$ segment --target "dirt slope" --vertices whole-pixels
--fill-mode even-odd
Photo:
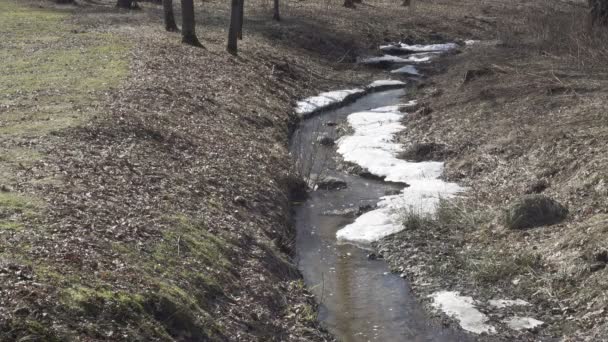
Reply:
[[[420,85],[414,97],[426,104],[428,110],[407,120],[408,129],[400,139],[408,146],[431,142],[441,153],[431,153],[420,158],[447,160],[445,178],[461,183],[469,188],[464,198],[442,204],[436,219],[408,216],[405,231],[379,244],[395,270],[407,273],[422,300],[428,301],[425,295],[440,290],[455,290],[479,300],[482,310],[499,330],[499,335],[481,340],[535,340],[601,341],[607,339],[606,302],[606,244],[608,224],[608,118],[606,114],[608,75],[604,66],[607,59],[606,39],[602,31],[589,36],[584,24],[586,12],[583,2],[503,2],[465,3],[464,12],[471,6],[482,13],[477,19],[460,18],[493,28],[492,34],[483,34],[481,43],[465,48],[460,55],[446,57],[433,76]],[[525,195],[535,193],[545,195],[565,205],[569,211],[567,219],[559,224],[525,230],[506,229],[504,214],[511,203]],[[546,323],[540,328],[519,332],[507,328],[502,321],[513,315],[532,316]],[[495,298],[525,299],[533,305],[499,310],[482,303]]]

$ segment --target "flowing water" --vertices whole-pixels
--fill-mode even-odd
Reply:
[[[328,214],[327,211],[372,206],[389,191],[401,190],[400,185],[358,177],[337,169],[335,146],[322,146],[316,142],[323,135],[336,136],[336,127],[343,123],[349,114],[374,108],[402,103],[406,90],[400,89],[368,94],[351,104],[312,117],[301,122],[292,139],[291,153],[298,158],[300,168],[317,175],[340,177],[347,182],[348,187],[340,190],[319,190],[311,192],[309,198],[295,207],[297,259],[299,267],[309,288],[315,295],[320,305],[319,318],[340,341],[467,341],[466,336],[448,329],[432,324],[410,291],[407,282],[389,271],[388,265],[382,260],[369,260],[368,255],[371,251],[353,245],[336,242],[336,232],[355,218]]]

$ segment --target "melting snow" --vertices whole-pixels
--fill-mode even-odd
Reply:
[[[377,88],[391,86],[405,86],[406,84],[405,82],[397,80],[378,80],[373,82],[367,87],[371,89]]]
[[[396,44],[392,44],[380,46],[380,50],[387,52],[400,52],[404,53],[413,52],[445,52],[457,48],[458,44],[452,43],[437,44],[423,45],[417,44],[411,45],[403,43],[398,43]]]
[[[387,55],[382,55],[384,56],[377,57],[373,57],[365,58],[360,60],[360,63],[365,64],[369,64],[390,63],[407,63],[409,59],[402,58],[397,56]]]
[[[407,65],[405,66],[391,71],[391,73],[399,73],[412,75],[416,75],[416,76],[420,75],[420,74],[416,68],[416,67],[411,65]]]
[[[366,169],[371,173],[391,182],[408,183],[409,187],[403,189],[400,194],[382,197],[377,209],[366,213],[360,216],[352,223],[337,232],[337,239],[361,243],[369,243],[399,231],[403,229],[401,219],[404,212],[413,211],[423,214],[432,214],[441,198],[449,198],[462,191],[461,187],[454,183],[447,183],[437,178],[443,173],[443,162],[410,162],[397,158],[398,153],[402,151],[403,145],[393,142],[394,135],[406,128],[400,123],[406,113],[401,113],[398,106],[388,106],[369,111],[354,113],[348,116],[347,120],[354,131],[353,135],[342,137],[338,142],[338,151],[346,161],[353,162]],[[416,102],[411,102],[400,107],[412,107]]]
[[[365,90],[357,88],[358,89],[347,90],[343,90],[326,92],[322,93],[317,96],[310,97],[303,100],[297,102],[296,113],[301,116],[304,116],[312,113],[316,111],[334,104],[342,102],[347,99],[347,97],[357,94],[365,93]]]
[[[352,96],[362,95],[369,90],[378,90],[378,88],[402,86],[406,86],[406,83],[398,80],[378,80],[373,82],[363,89],[359,88],[347,90],[330,91],[321,93],[317,96],[309,97],[297,102],[297,105],[295,111],[300,117],[304,117],[315,112],[345,101]]]
[[[517,316],[510,318],[503,321],[510,328],[514,330],[521,330],[530,329],[534,328],[543,324],[544,322],[535,319],[530,317],[524,317]]]
[[[434,293],[429,297],[433,297],[433,306],[437,309],[441,310],[450,316],[458,320],[460,325],[463,329],[477,334],[484,333],[495,333],[496,331],[494,327],[486,323],[488,320],[487,316],[476,309],[475,302],[472,297],[462,296],[457,292],[444,291]]]
[[[440,53],[434,52],[425,52],[423,53],[417,53],[404,57],[395,56],[389,55],[385,55],[377,57],[370,57],[361,59],[359,62],[363,64],[374,65],[372,64],[394,63],[394,64],[401,63],[425,63],[430,61],[434,57]]]
[[[511,306],[526,306],[530,305],[530,303],[526,301],[520,299],[512,300],[499,299],[497,300],[489,300],[488,303],[492,306],[498,308],[503,308]]]

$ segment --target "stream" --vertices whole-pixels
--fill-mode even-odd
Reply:
[[[325,146],[319,143],[320,137],[337,138],[336,129],[343,129],[348,114],[375,108],[403,103],[407,89],[398,89],[368,93],[350,104],[312,116],[302,121],[293,136],[289,150],[297,159],[300,169],[309,174],[336,177],[346,181],[347,187],[340,189],[311,191],[308,198],[295,206],[296,244],[298,265],[308,287],[319,303],[319,320],[341,341],[465,341],[469,339],[466,335],[433,323],[413,295],[406,281],[390,271],[387,264],[380,258],[369,257],[372,251],[355,245],[337,241],[336,232],[355,220],[357,213],[374,207],[382,196],[402,190],[403,186],[378,180],[359,177],[340,170],[336,149],[334,145]]]

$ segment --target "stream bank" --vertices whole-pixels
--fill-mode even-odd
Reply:
[[[338,339],[348,341],[394,341],[411,340],[434,341],[465,341],[470,339],[465,333],[439,326],[421,309],[405,281],[397,274],[391,274],[381,256],[372,252],[370,243],[400,230],[400,211],[413,210],[430,213],[441,196],[449,197],[461,191],[457,185],[438,180],[443,164],[436,162],[411,163],[397,158],[401,146],[392,142],[394,134],[405,128],[400,124],[407,112],[417,110],[415,102],[405,100],[410,89],[382,90],[388,88],[405,88],[407,83],[396,80],[375,81],[365,88],[326,92],[299,102],[296,112],[304,119],[292,137],[290,151],[297,163],[296,169],[307,180],[312,191],[308,198],[295,206],[296,245],[298,265],[310,290],[314,293],[320,306],[319,318]],[[455,44],[441,44],[429,46],[401,44],[402,53],[410,53],[410,57],[397,59],[386,55],[379,58],[372,57],[360,60],[362,64],[393,63],[426,63],[442,53],[455,48]],[[352,173],[352,168],[343,166],[349,164],[364,169],[367,177]]]

